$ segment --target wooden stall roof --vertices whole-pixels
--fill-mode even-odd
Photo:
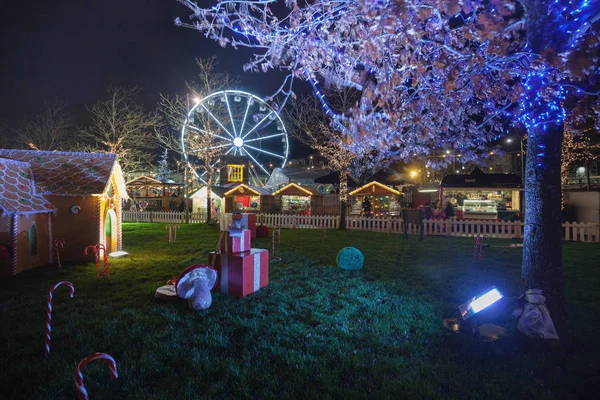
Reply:
[[[237,184],[231,185],[225,185],[229,189],[224,194],[224,196],[246,196],[250,195],[257,196],[270,194],[266,190],[253,186],[251,186],[241,183]]]
[[[321,196],[322,194],[311,188],[307,187],[303,187],[294,183],[289,183],[289,184],[281,188],[273,193],[273,196],[303,196],[307,197],[312,196]]]
[[[373,181],[349,193],[350,196],[359,195],[387,195],[392,194],[397,195],[401,195],[400,192],[378,182]]]
[[[126,183],[126,186],[131,187],[136,186],[134,187],[141,186],[163,186],[167,187],[176,186],[182,186],[182,184],[177,182],[170,179],[157,179],[153,177],[147,176],[140,176]]]

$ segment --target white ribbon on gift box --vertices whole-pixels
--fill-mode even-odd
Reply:
[[[258,252],[254,254],[254,288],[253,286],[254,292],[255,292],[259,290],[260,286],[260,271],[261,267],[260,262],[261,254],[262,253]]]

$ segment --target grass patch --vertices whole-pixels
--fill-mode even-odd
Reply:
[[[154,299],[155,289],[190,264],[205,262],[218,237],[218,228],[198,225],[182,225],[175,243],[168,243],[164,224],[124,224],[124,243],[130,259],[110,259],[111,282],[96,280],[94,263],[46,267],[0,280],[1,349],[0,354],[2,399],[61,399],[74,397],[73,371],[81,358],[97,351],[109,353],[116,359],[120,378],[112,382],[103,363],[92,363],[83,371],[90,398],[119,399],[274,398],[457,398],[596,398],[599,348],[595,335],[600,327],[598,301],[600,247],[596,244],[565,243],[564,251],[568,306],[574,346],[561,354],[540,351],[515,342],[513,336],[491,343],[446,331],[441,324],[442,317],[457,315],[457,305],[473,294],[495,283],[506,296],[518,296],[521,249],[485,248],[482,263],[472,263],[472,239],[429,237],[420,243],[415,236],[403,241],[400,235],[353,231],[328,231],[325,242],[320,230],[282,230],[282,242],[277,251],[283,262],[270,262],[270,285],[245,300],[214,294],[212,307],[201,314],[190,311],[185,301],[167,304]],[[75,297],[69,300],[66,287],[55,291],[51,359],[43,359],[45,307],[47,290],[59,280],[69,280],[75,285]],[[346,245],[362,249],[366,261],[362,271],[342,271],[334,265],[337,251]],[[254,240],[253,247],[270,248],[270,238]],[[516,325],[508,316],[503,322],[513,333]],[[492,245],[507,245],[506,240],[491,240]]]

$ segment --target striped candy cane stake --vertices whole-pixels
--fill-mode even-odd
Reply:
[[[94,251],[95,257],[95,262],[97,277],[98,280],[100,280],[100,276],[98,268],[98,263],[99,259],[97,247],[93,245],[90,245],[85,248],[84,254],[87,255],[88,253],[88,249],[92,249],[90,250]]]
[[[73,284],[67,281],[61,281],[55,285],[49,290],[47,304],[46,328],[45,345],[45,357],[48,358],[50,350],[51,332],[52,308],[53,292],[60,286],[64,284],[68,286],[70,291],[70,297],[72,298],[74,295],[74,288]]]
[[[105,353],[97,352],[81,360],[76,368],[74,378],[79,400],[88,400],[88,394],[83,381],[83,376],[81,370],[90,362],[97,360],[102,360],[106,363],[109,368],[110,372],[110,376],[113,380],[118,378],[118,375],[116,363],[113,357]]]
[[[95,247],[96,252],[97,256],[97,260],[99,257],[100,251],[102,251],[103,257],[103,268],[104,266],[103,272],[104,276],[110,281],[110,277],[108,267],[108,257],[105,246],[102,244],[97,244]]]
[[[64,239],[62,238],[56,238],[54,241],[53,245],[56,258],[58,266],[60,269],[62,266],[60,260],[59,253],[59,249],[64,247]]]
[[[166,229],[168,229],[169,233],[168,238],[168,242],[171,243],[172,241],[172,231],[171,226],[172,225],[168,224],[166,225]]]
[[[479,245],[479,238],[480,237],[476,236],[474,238],[473,258],[473,260],[471,261],[475,262],[477,258],[477,253]]]
[[[272,234],[272,254],[274,257],[275,253],[275,231],[273,231]]]
[[[280,230],[281,228],[279,224],[277,224],[278,241],[278,244],[280,244],[281,234],[281,230]]]

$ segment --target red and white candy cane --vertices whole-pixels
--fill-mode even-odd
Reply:
[[[276,226],[277,227],[278,239],[278,244],[280,244],[281,236],[281,227],[278,223]]]
[[[273,231],[272,234],[272,254],[274,257],[275,253],[275,231]]]
[[[74,288],[73,284],[67,281],[61,281],[53,286],[48,292],[47,309],[46,324],[45,347],[45,357],[48,358],[50,350],[51,332],[52,311],[52,307],[53,293],[59,286],[64,285],[68,286],[70,291],[70,297],[73,298],[74,294]]]
[[[88,400],[88,394],[83,381],[83,376],[81,370],[89,363],[95,360],[101,360],[105,362],[109,368],[110,372],[110,376],[113,380],[118,378],[118,374],[117,369],[116,362],[113,357],[105,353],[97,352],[81,360],[78,365],[76,369],[74,378],[77,391],[77,395],[79,400]]]
[[[99,259],[98,252],[96,246],[92,245],[85,247],[84,254],[87,255],[88,253],[88,249],[90,249],[94,252],[95,258],[95,262],[97,277],[98,281],[100,278],[100,276],[98,268],[98,263]]]
[[[56,238],[54,241],[53,246],[56,257],[57,263],[59,268],[63,267],[62,266],[60,261],[59,250],[60,249],[64,247],[64,244],[65,242],[63,238]]]
[[[108,257],[105,246],[104,245],[100,243],[95,246],[95,250],[98,255],[99,258],[99,254],[101,250],[103,254],[103,268],[104,266],[103,272],[104,276],[109,280],[110,280],[110,278],[108,266]]]

